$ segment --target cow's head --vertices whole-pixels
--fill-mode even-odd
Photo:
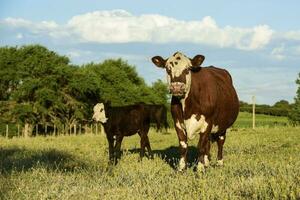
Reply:
[[[191,75],[192,71],[199,70],[201,65],[205,58],[203,55],[197,55],[192,59],[189,58],[183,54],[179,52],[177,52],[167,59],[166,60],[159,56],[156,56],[152,58],[152,62],[157,66],[161,68],[165,68],[167,72],[167,76],[169,87],[170,93],[174,96],[182,98],[190,90],[191,82]]]
[[[106,123],[107,120],[105,112],[104,105],[103,103],[99,103],[95,105],[93,109],[94,113],[92,118],[97,122]]]

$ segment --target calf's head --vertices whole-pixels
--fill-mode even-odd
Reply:
[[[191,75],[192,71],[197,70],[201,68],[200,66],[204,60],[206,58],[202,55],[197,55],[192,59],[189,58],[183,54],[179,52],[177,52],[167,59],[164,59],[160,56],[156,56],[152,58],[152,62],[157,66],[161,68],[165,68],[167,73],[168,84],[170,93],[174,96],[181,98],[185,96],[186,92],[187,94],[190,89],[191,83]]]
[[[105,112],[104,105],[103,103],[99,103],[95,105],[93,109],[94,113],[92,118],[97,122],[106,123],[107,120]]]

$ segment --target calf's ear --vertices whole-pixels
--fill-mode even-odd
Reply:
[[[192,59],[191,60],[191,64],[192,64],[191,68],[192,70],[196,70],[201,68],[201,65],[205,59],[205,56],[201,55],[197,55]]]
[[[160,56],[156,56],[152,58],[152,62],[158,67],[162,68],[166,68],[165,67],[166,60],[165,60]]]

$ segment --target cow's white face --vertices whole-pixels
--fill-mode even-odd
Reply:
[[[106,123],[107,120],[105,112],[104,105],[103,103],[99,103],[95,105],[93,109],[94,113],[92,118],[96,121],[98,122],[105,123]]]
[[[200,65],[204,60],[204,56],[200,55],[195,56],[192,60],[180,52],[177,52],[170,57],[166,60],[159,56],[156,56],[152,58],[153,63],[157,66],[166,69],[168,82],[170,93],[174,96],[182,98],[183,97],[189,92],[191,84],[191,71],[194,70],[200,69]]]

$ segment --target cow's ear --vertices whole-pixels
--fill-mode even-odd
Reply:
[[[163,68],[165,68],[166,60],[165,60],[160,56],[156,56],[152,58],[152,62],[158,67]]]
[[[191,69],[194,70],[201,68],[201,65],[205,59],[205,56],[201,55],[196,55],[192,60],[191,58],[191,62],[192,66]]]

